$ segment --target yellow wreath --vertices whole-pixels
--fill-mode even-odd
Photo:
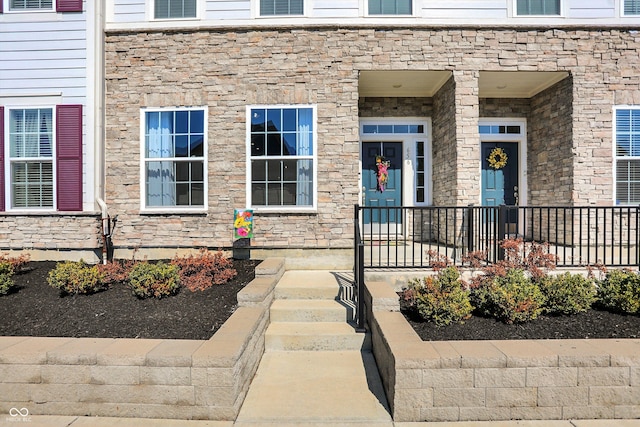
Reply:
[[[496,147],[492,151],[487,158],[487,160],[490,166],[495,169],[500,169],[506,166],[508,158],[507,154],[505,152],[502,148]]]

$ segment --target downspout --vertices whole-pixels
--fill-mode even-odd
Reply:
[[[108,210],[105,201],[98,197],[97,196],[96,201],[100,207],[101,211],[102,229],[103,240],[102,253],[102,258],[103,264],[107,264],[111,257],[109,255],[109,250],[112,245],[111,239],[112,231],[112,223],[111,219],[108,214]],[[117,216],[113,221],[114,226],[117,219]]]

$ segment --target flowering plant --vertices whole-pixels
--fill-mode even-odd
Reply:
[[[253,238],[253,212],[249,210],[235,210],[234,219],[234,238]]]
[[[390,165],[390,161],[386,160],[383,156],[379,155],[380,156],[376,156],[377,182],[377,188],[380,192],[384,192],[388,181],[388,169]]]

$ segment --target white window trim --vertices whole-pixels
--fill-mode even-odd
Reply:
[[[170,18],[155,18],[155,0],[148,0],[146,4],[146,12],[147,20],[151,22],[162,22],[185,21],[190,21],[201,20],[205,13],[206,3],[202,0],[196,0],[196,17]]]
[[[3,14],[9,14],[40,13],[56,13],[57,0],[52,0],[52,9],[10,9],[10,0],[1,0],[3,3]]]
[[[640,105],[616,105],[613,107],[612,126],[612,156],[613,160],[612,165],[612,178],[613,183],[612,204],[615,206],[638,206],[638,204],[632,203],[617,203],[617,164],[619,159],[638,159],[640,162],[640,156],[617,156],[617,121],[616,119],[618,110],[640,110]]]
[[[260,6],[261,0],[252,0],[251,9],[252,18],[259,19],[269,19],[273,20],[276,19],[287,19],[304,18],[312,16],[311,10],[313,6],[312,0],[303,0],[303,14],[299,15],[260,15]]]
[[[566,16],[566,12],[565,8],[566,8],[568,2],[564,0],[560,0],[560,14],[556,15],[543,14],[541,15],[517,15],[517,9],[518,11],[517,4],[518,0],[512,0],[511,4],[512,8],[512,17],[519,18],[561,18]]]
[[[246,175],[246,209],[251,209],[255,212],[304,213],[317,213],[318,184],[318,144],[317,133],[318,129],[317,110],[317,106],[312,104],[258,104],[246,106]],[[312,206],[306,206],[298,207],[290,205],[276,206],[252,206],[251,201],[251,187],[252,183],[251,170],[251,109],[300,109],[308,108],[312,109],[313,133],[313,152],[312,156],[313,174],[313,185]]]
[[[403,204],[407,206],[431,206],[433,202],[433,184],[432,165],[433,157],[431,128],[432,124],[431,118],[425,117],[399,117],[395,118],[383,117],[361,118],[359,125],[360,138],[359,171],[359,200],[362,201],[362,142],[373,141],[403,141],[403,164],[402,168],[403,182],[402,196]],[[425,178],[426,182],[425,189],[425,202],[415,202],[416,184],[416,172],[417,160],[416,145],[417,141],[425,141]],[[415,134],[411,133],[405,134],[389,133],[365,134],[363,130],[365,125],[373,124],[414,125],[424,125],[424,134]]]
[[[176,213],[191,214],[199,214],[208,212],[208,183],[209,179],[208,168],[208,153],[209,149],[208,136],[208,106],[194,106],[192,107],[173,107],[151,108],[141,108],[140,113],[140,176],[139,180],[140,188],[140,213],[147,214],[172,214]],[[156,112],[169,111],[173,112],[180,111],[199,111],[204,110],[204,136],[203,163],[204,197],[204,205],[191,207],[183,206],[169,207],[171,206],[151,207],[146,206],[145,163],[146,163],[145,148],[145,128],[146,124],[145,117],[145,113],[150,112]]]
[[[57,207],[57,161],[56,143],[57,139],[56,116],[56,104],[13,104],[4,106],[4,175],[5,197],[5,211],[13,213],[56,212]],[[52,202],[52,206],[39,208],[35,207],[25,208],[14,208],[12,202],[10,142],[10,110],[17,110],[31,109],[52,109],[52,180],[53,187]]]
[[[361,10],[365,17],[378,18],[413,18],[416,16],[417,4],[419,0],[410,0],[413,2],[411,3],[412,9],[411,14],[369,14],[369,0],[361,0]]]

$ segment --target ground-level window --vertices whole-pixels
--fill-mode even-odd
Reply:
[[[143,110],[143,127],[144,137],[142,174],[144,181],[143,208],[204,208],[206,197],[206,152],[205,123],[206,111],[202,108],[183,108],[179,109]]]
[[[260,0],[260,16],[294,15],[304,15],[304,0]]]
[[[315,123],[316,119],[315,106],[287,106],[281,107],[257,106],[248,108],[249,174],[248,182],[250,187],[248,204],[253,207],[299,209],[297,208],[315,208],[316,189],[315,182]]]
[[[53,108],[34,109],[10,109],[9,114],[9,156],[11,208],[54,208],[54,179],[53,172],[54,168],[53,145]]]
[[[518,16],[535,15],[561,15],[561,0],[516,0],[516,12]]]
[[[631,108],[616,108],[615,113],[614,120],[616,155],[615,163],[616,203],[624,205],[640,203],[640,107],[635,107]]]
[[[636,15],[640,15],[640,0],[623,0],[623,15],[631,15],[629,16]]]
[[[154,19],[168,19],[191,18],[196,18],[196,0],[155,0],[154,7]]]
[[[368,0],[368,13],[371,15],[412,15],[412,0]]]

